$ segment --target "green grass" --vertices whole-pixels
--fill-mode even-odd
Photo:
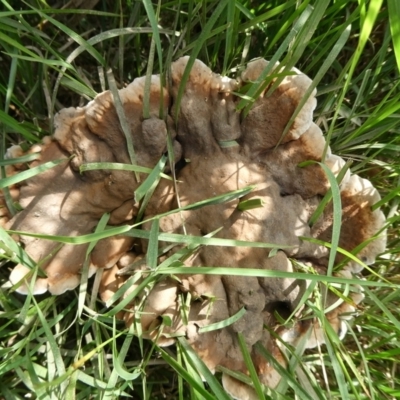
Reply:
[[[400,18],[398,0],[277,1],[223,0],[193,1],[100,1],[92,10],[52,8],[58,2],[2,0],[0,4],[0,158],[11,144],[22,143],[28,147],[53,131],[53,117],[60,108],[81,105],[108,87],[113,91],[136,78],[161,72],[163,79],[168,79],[170,62],[187,54],[192,62],[198,57],[216,72],[236,77],[251,58],[259,57],[279,61],[288,69],[295,66],[313,78],[318,91],[315,121],[321,126],[333,151],[351,163],[351,171],[371,180],[383,198],[381,206],[388,219],[388,248],[362,282],[366,297],[344,341],[340,341],[327,328],[328,344],[320,349],[292,355],[290,369],[282,371],[283,380],[277,391],[265,390],[265,399],[400,399],[400,271],[399,264],[400,104]],[[3,287],[0,291],[0,399],[24,399],[29,394],[36,399],[113,399],[128,396],[135,399],[223,399],[219,371],[214,378],[182,338],[175,347],[161,349],[140,337],[140,325],[135,324],[128,330],[115,316],[125,305],[117,301],[126,287],[105,306],[97,298],[96,280],[85,283],[82,287],[61,296],[22,296]],[[0,233],[0,284],[6,283],[13,263],[21,259],[38,273],[28,256],[17,247],[2,229]],[[130,297],[165,274],[188,272],[177,261],[202,244],[216,244],[212,238],[189,240],[185,249],[159,266]],[[148,264],[156,267],[159,240],[175,242],[183,238],[159,233],[156,217],[149,235]],[[108,232],[99,224],[97,232],[84,238],[71,239],[94,242],[105,235],[122,233],[123,227]],[[146,192],[153,190],[162,170],[161,163],[150,180],[143,182],[141,196],[147,201]],[[264,88],[251,85],[239,106],[245,113],[252,104],[248,101]],[[238,376],[253,383],[258,393],[263,391],[252,368],[251,361],[242,345],[251,376]],[[298,274],[300,278],[313,278],[316,287],[341,280]],[[0,180],[6,194],[14,178]],[[315,303],[309,304],[317,316],[321,313],[316,295]],[[5,162],[0,159],[0,168],[3,175]],[[128,284],[134,283],[138,276],[132,275]],[[252,277],[258,270],[245,270]],[[130,150],[131,160],[134,165],[134,149]],[[211,269],[206,273],[222,273]]]

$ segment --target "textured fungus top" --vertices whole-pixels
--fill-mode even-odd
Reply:
[[[146,208],[144,219],[206,199],[255,185],[254,189],[242,198],[170,214],[159,219],[159,229],[163,232],[202,236],[218,231],[217,238],[276,244],[282,249],[271,254],[268,247],[245,247],[203,246],[182,260],[183,265],[240,268],[293,272],[299,263],[320,274],[326,274],[330,248],[300,237],[330,242],[332,234],[333,206],[329,202],[316,222],[310,227],[309,220],[329,188],[329,180],[320,164],[326,143],[319,127],[313,123],[312,116],[316,103],[314,90],[301,108],[297,108],[311,84],[309,77],[294,69],[270,94],[267,89],[254,101],[247,115],[237,111],[239,98],[235,95],[245,83],[257,81],[268,64],[264,59],[250,62],[239,81],[215,74],[200,61],[196,60],[190,72],[179,107],[175,103],[188,58],[184,57],[172,64],[170,88],[161,90],[159,77],[152,77],[150,92],[150,118],[143,119],[144,78],[138,78],[119,93],[131,135],[137,165],[153,168],[167,148],[168,131],[172,141],[176,166],[177,181],[161,180]],[[275,366],[286,365],[284,351],[271,333],[275,331],[285,342],[295,345],[307,334],[306,347],[313,347],[324,342],[324,334],[317,319],[301,319],[308,311],[301,300],[310,282],[298,279],[217,275],[180,275],[180,281],[167,277],[156,282],[141,305],[143,334],[164,346],[172,344],[176,335],[184,335],[212,372],[218,365],[248,374],[237,336],[242,334],[261,382],[275,388],[281,378]],[[55,134],[41,146],[41,158],[31,166],[64,157],[66,161],[12,189],[13,198],[19,201],[23,208],[11,221],[5,208],[0,216],[2,224],[13,230],[54,235],[76,236],[92,232],[103,214],[110,213],[109,225],[129,224],[134,221],[139,208],[134,195],[139,183],[131,171],[100,170],[78,173],[83,163],[100,162],[130,163],[127,141],[115,108],[112,94],[108,91],[100,94],[85,107],[64,109],[57,115]],[[363,263],[345,260],[338,254],[335,261],[344,261],[344,266],[337,274],[347,279],[362,269],[363,264],[372,264],[385,247],[384,214],[370,207],[381,198],[369,181],[346,171],[340,184],[342,219],[339,246],[348,251],[359,250],[357,256]],[[60,248],[56,242],[20,235],[19,239],[34,261],[40,262],[47,276],[38,278],[33,287],[34,293],[50,292],[60,294],[78,285],[88,245],[65,245]],[[131,236],[115,236],[100,241],[90,255],[90,276],[99,268],[105,268],[99,293],[106,302],[124,281],[120,269],[147,270],[143,258],[148,241],[142,240],[140,253]],[[364,296],[356,286],[348,296],[352,301],[344,301],[329,290],[326,306],[336,305],[325,317],[340,336],[346,331],[343,322]],[[223,385],[234,399],[257,399],[252,388],[224,374]],[[344,161],[327,149],[325,163],[336,176],[343,169]],[[209,331],[200,329],[236,314],[243,309],[245,314],[229,326]],[[12,271],[10,281],[16,285],[30,270],[20,263]],[[261,207],[242,211],[238,202],[261,198]],[[277,312],[283,319],[295,313],[292,327],[278,327]],[[184,319],[180,307],[182,298],[190,299],[190,307]],[[125,312],[124,318],[130,325],[136,305],[131,304],[132,312]],[[160,325],[161,316],[170,316],[171,326]],[[166,119],[159,118],[160,103],[164,104]],[[28,293],[27,283],[22,283],[18,291]],[[274,362],[258,350],[264,347]],[[296,116],[284,135],[285,129],[296,110]],[[302,166],[298,164],[309,160],[317,162]],[[175,246],[163,259],[178,251]],[[9,173],[16,173],[21,166],[15,166]],[[142,227],[150,229],[150,221]],[[141,182],[147,176],[140,173]]]

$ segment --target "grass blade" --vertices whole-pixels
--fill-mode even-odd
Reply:
[[[199,383],[189,374],[187,370],[166,352],[163,348],[159,348],[161,356],[185,381],[198,392],[202,395],[204,399],[209,400],[215,400],[215,397],[206,391],[203,386],[199,385]]]
[[[400,3],[396,0],[387,0],[388,8],[388,12],[390,24],[390,28],[392,36],[393,46],[397,62],[398,68],[400,72],[400,22],[399,18],[400,12]]]
[[[247,368],[249,372],[256,394],[257,392],[258,399],[263,400],[265,400],[264,391],[260,382],[259,379],[258,375],[256,371],[247,347],[245,339],[241,333],[239,333],[238,336],[239,345]]]
[[[126,140],[128,152],[132,166],[137,164],[132,139],[131,132],[119,94],[113,74],[111,69],[109,69],[106,74],[112,95],[114,103],[115,108],[117,112],[120,124]],[[135,172],[136,179],[139,183],[139,176]]]
[[[201,374],[212,390],[219,400],[229,400],[229,397],[219,383],[215,377],[204,363],[190,346],[187,341],[182,337],[178,338],[179,343],[187,357],[188,361],[197,372]]]
[[[244,316],[246,312],[246,308],[242,308],[236,313],[230,317],[222,321],[221,321],[201,327],[198,329],[198,333],[202,333],[221,329],[231,325],[240,319]]]
[[[68,161],[68,159],[61,159],[47,162],[36,167],[34,167],[26,171],[24,171],[10,177],[6,178],[0,180],[0,189],[16,184],[33,177],[52,168],[56,167],[56,166]]]

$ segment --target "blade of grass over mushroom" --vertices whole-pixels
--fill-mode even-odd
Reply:
[[[19,183],[27,179],[31,178],[60,164],[69,160],[64,158],[59,160],[51,161],[47,162],[36,167],[34,167],[26,171],[21,172],[15,175],[0,180],[0,189],[14,184]]]
[[[353,249],[351,253],[339,247],[337,249],[338,252],[343,255],[347,257],[343,262],[350,260],[354,261],[362,267],[362,268],[367,270],[373,275],[380,280],[389,283],[384,277],[376,272],[367,265],[361,260],[352,253],[354,252],[355,254],[367,245],[372,241],[377,238],[374,237],[357,246],[355,249]],[[306,237],[299,236],[299,239],[320,245],[330,248],[332,247],[331,243],[321,241],[317,239]],[[340,262],[337,267],[342,266]]]
[[[181,266],[183,262],[193,254],[200,245],[194,244],[189,244],[189,245],[185,247],[180,249],[159,264],[158,269],[167,268],[171,266],[172,265],[177,265]],[[217,230],[205,236],[206,237],[211,237],[220,231],[220,229]]]
[[[240,349],[246,366],[253,383],[255,391],[259,400],[265,400],[264,392],[257,373],[254,365],[248,350],[245,339],[242,333],[238,333],[238,340]]]
[[[285,324],[290,322],[295,316],[304,306],[306,302],[310,297],[315,289],[317,284],[318,284],[318,281],[311,281],[306,289],[302,295],[298,303],[289,316],[285,319]]]
[[[170,269],[160,270],[159,273],[174,274],[184,273],[203,274],[228,274],[244,276],[266,276],[288,278],[309,279],[313,281],[319,281],[335,283],[335,282],[347,284],[358,284],[362,286],[380,286],[385,287],[394,286],[388,281],[384,282],[360,281],[357,279],[351,280],[344,278],[317,275],[289,273],[278,271],[272,271],[256,269],[224,269],[223,267],[221,272],[205,267],[200,268],[186,267],[182,268],[178,267],[178,269]],[[263,248],[284,248],[284,246],[265,243],[250,242],[216,238],[211,238],[160,233],[158,237],[159,240],[180,243],[187,243],[193,245],[202,245],[258,247]],[[112,228],[104,232],[72,238],[66,237],[31,234],[15,231],[9,231],[10,233],[25,234],[28,236],[44,238],[52,240],[56,240],[62,243],[81,244],[101,239],[120,234],[132,232],[132,236],[147,239],[149,238],[149,233],[145,231],[139,230],[132,231],[131,225],[123,227]],[[363,262],[351,253],[338,247],[337,251],[366,268],[369,268]],[[308,241],[331,248],[331,244],[316,239],[304,237],[299,237],[299,239]]]
[[[155,167],[153,168],[148,176],[135,191],[135,201],[140,202],[153,186],[159,182],[163,170],[165,166],[167,161],[167,156],[163,155]],[[166,176],[171,179],[169,176],[164,174]]]
[[[188,274],[195,275],[199,274],[210,275],[225,275],[254,277],[283,278],[305,280],[335,284],[354,285],[376,287],[397,288],[397,285],[389,282],[381,282],[360,280],[356,278],[351,279],[333,276],[317,275],[295,272],[276,271],[263,269],[247,268],[232,268],[224,266],[220,266],[210,267],[206,266],[202,267],[198,267],[176,266],[175,265],[165,268],[160,268],[157,270],[157,274],[164,275],[190,275]]]
[[[112,163],[105,162],[101,163],[96,163],[82,164],[80,167],[80,173],[87,171],[103,169],[118,170],[123,170],[144,173],[150,174],[155,170],[137,165],[124,164],[120,163]],[[171,177],[159,171],[160,176],[165,179],[172,180]],[[161,166],[161,160],[159,164]]]
[[[235,322],[242,318],[246,312],[246,309],[243,307],[236,313],[230,317],[222,321],[221,321],[201,327],[198,330],[199,333],[202,333],[221,329],[233,324]]]
[[[220,238],[215,238],[203,236],[197,236],[165,233],[161,232],[158,236],[159,240],[172,243],[184,243],[193,246],[203,245],[212,246],[244,247],[265,248],[279,249],[292,248],[292,246],[288,246],[261,242],[252,242]],[[147,231],[133,228],[126,232],[125,235],[143,239],[149,239],[151,234]]]
[[[81,244],[109,237],[115,235],[127,233],[132,228],[145,222],[149,222],[155,219],[158,219],[185,210],[189,210],[198,209],[208,205],[213,205],[220,204],[240,198],[251,192],[256,186],[252,185],[241,189],[213,197],[209,199],[190,204],[174,210],[157,215],[137,224],[131,226],[126,225],[109,229],[103,232],[72,237],[45,235],[9,230],[10,233],[15,233],[27,236],[35,237],[57,241],[62,243]]]
[[[239,211],[244,211],[256,208],[260,208],[264,206],[264,203],[262,199],[256,198],[257,199],[253,199],[245,200],[240,202],[237,207]]]
[[[147,264],[148,265],[150,269],[155,269],[157,267],[158,253],[159,230],[159,219],[157,218],[152,221],[150,232],[149,235],[148,249],[146,254],[146,258]]]
[[[135,198],[138,202],[138,190],[143,187],[147,191],[144,190],[140,193],[139,191],[139,196],[141,199],[141,203],[136,219],[136,223],[140,223],[142,219],[149,202],[152,197],[155,190],[161,178],[161,177],[165,177],[161,170],[165,167],[161,167],[162,161],[161,159],[159,163],[155,168],[135,192]],[[157,166],[159,166],[159,171],[150,178]],[[167,175],[165,175],[168,179],[172,179]],[[172,180],[176,180],[175,179],[173,174]]]
[[[358,260],[357,255],[363,249],[367,246],[372,242],[376,240],[380,237],[382,237],[382,233],[385,228],[384,226],[381,231],[376,233],[374,236],[355,247],[351,252],[355,257],[356,261],[357,263],[361,262],[356,260]],[[383,276],[368,265],[364,266],[363,264],[363,268],[376,278],[383,281],[386,281],[385,277]],[[349,260],[346,256],[340,262],[335,265],[335,269],[339,271],[344,267]]]
[[[293,375],[288,371],[282,365],[278,363],[272,355],[258,342],[255,346],[258,353],[268,361],[273,367],[282,377],[295,391],[299,399],[306,400],[310,400],[310,394],[305,391],[296,381]]]
[[[243,373],[236,371],[234,371],[220,365],[217,365],[216,370],[234,378],[239,381],[251,386],[253,383],[251,378],[247,375]]]
[[[159,240],[172,243],[185,243],[192,246],[204,245],[213,246],[244,247],[282,249],[291,248],[294,246],[290,246],[261,242],[252,242],[220,238],[216,238],[175,234],[163,233],[162,232],[157,235]],[[103,231],[91,234],[73,237],[57,236],[37,234],[32,234],[25,232],[15,231],[9,230],[10,233],[23,235],[57,241],[61,243],[77,244],[77,245],[96,241],[117,235],[124,235],[144,239],[150,239],[150,232],[148,231],[132,228],[132,226],[126,225],[119,227],[113,227]],[[159,219],[161,216],[157,216],[148,221]],[[358,260],[356,257],[348,253],[354,260]]]
[[[105,302],[106,307],[109,307],[122,297],[127,291],[133,285],[141,279],[142,275],[140,271],[138,271],[138,272],[129,277],[122,285],[112,296],[112,297]]]
[[[85,261],[82,270],[79,289],[78,306],[77,315],[79,318],[82,314],[86,297],[88,282],[89,269],[90,261],[90,255],[96,245],[99,242],[95,240],[90,242],[86,251]],[[97,225],[95,229],[95,234],[104,230],[110,217],[110,213],[104,213]]]
[[[137,163],[130,129],[121,100],[119,94],[113,73],[110,68],[106,73],[108,82],[113,99],[115,108],[119,119],[120,125],[125,136],[127,147],[128,152],[130,159],[132,165],[136,165]],[[136,181],[140,183],[139,175],[135,172]]]
[[[251,185],[241,189],[224,194],[213,197],[206,200],[201,201],[191,204],[182,207],[181,210],[193,210],[201,208],[205,206],[221,204],[243,197],[254,190],[256,187],[255,185]],[[162,217],[169,213],[164,213],[166,214],[161,214]]]
[[[198,371],[208,384],[213,392],[217,397],[219,399],[224,400],[229,400],[229,397],[223,389],[218,381],[208,368],[191,347],[184,337],[179,337],[178,341],[188,361],[196,371]]]
[[[199,36],[195,43],[195,45],[192,50],[188,61],[182,76],[177,95],[176,100],[174,105],[176,118],[178,117],[179,113],[180,105],[182,98],[190,73],[195,61],[197,56],[204,45],[205,41],[209,38],[210,32],[213,27],[217,21],[220,15],[230,1],[231,0],[221,0],[213,11],[212,15],[208,19]]]
[[[40,158],[40,153],[31,153],[33,154],[28,154],[23,156],[9,159],[1,159],[0,162],[0,166],[11,165],[13,165],[21,163],[25,163],[36,160],[39,158]]]
[[[310,163],[313,164],[315,163],[321,166],[325,173],[328,179],[330,186],[330,190],[332,195],[333,207],[333,215],[332,232],[331,245],[328,264],[327,273],[328,277],[332,275],[333,268],[335,260],[339,242],[341,226],[342,216],[342,207],[341,202],[340,191],[337,180],[332,172],[329,167],[322,163],[312,161],[308,161],[299,165],[300,167],[304,167]]]
[[[147,219],[141,223],[152,221],[156,218],[160,218],[183,211],[190,210],[195,210],[207,206],[221,204],[238,199],[245,196],[256,188],[256,185],[251,185],[241,189],[222,194],[217,196],[181,207],[158,215]],[[131,227],[135,227],[135,225]]]
[[[121,296],[126,293],[126,296],[114,307],[103,315],[108,316],[114,316],[128,306],[134,299],[137,296],[149,285],[153,283],[156,279],[156,274],[151,274],[142,280],[136,288],[128,293],[126,292],[129,286],[124,285],[122,290],[122,286],[111,299],[106,303],[109,304],[113,301],[115,301],[117,297],[117,292],[119,296]]]
[[[332,189],[330,188],[325,195],[310,218],[308,222],[309,226],[311,227],[315,224],[318,219],[322,214],[326,206],[332,199]],[[336,178],[337,184],[341,183],[348,170],[352,164],[352,160],[348,160],[341,170]],[[303,165],[301,164],[298,166],[300,167]],[[304,167],[307,164],[303,164]]]

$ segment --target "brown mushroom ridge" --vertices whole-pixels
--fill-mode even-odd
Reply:
[[[325,144],[322,133],[311,119],[316,103],[314,90],[283,137],[284,130],[312,81],[298,70],[283,79],[271,95],[267,90],[256,99],[247,116],[237,111],[238,98],[234,95],[244,83],[257,81],[261,72],[268,64],[264,59],[251,62],[238,81],[215,74],[200,61],[196,60],[184,89],[180,106],[176,107],[179,87],[188,58],[184,57],[173,63],[171,87],[163,89],[164,108],[170,111],[165,123],[158,115],[161,94],[159,77],[153,77],[150,100],[151,118],[142,119],[143,78],[137,79],[120,93],[139,165],[153,167],[166,149],[167,127],[174,141],[175,159],[183,158],[177,169],[177,194],[173,182],[161,180],[145,212],[145,219],[170,210],[253,185],[255,189],[242,198],[168,215],[160,219],[160,231],[197,236],[203,236],[219,230],[215,237],[226,239],[279,244],[283,248],[272,255],[268,248],[203,246],[183,262],[185,266],[245,268],[289,272],[296,271],[296,262],[324,275],[328,262],[328,248],[299,238],[308,237],[330,242],[332,232],[333,209],[330,203],[313,226],[308,221],[329,188],[329,181],[318,162],[301,168],[300,163],[310,160],[321,162]],[[180,281],[167,277],[153,286],[142,308],[142,326],[146,336],[163,345],[173,344],[176,336],[184,335],[212,371],[221,366],[248,374],[237,336],[242,334],[261,382],[272,389],[279,383],[280,375],[274,367],[257,349],[261,344],[280,365],[286,366],[285,354],[272,334],[273,330],[287,343],[294,346],[307,334],[306,347],[313,347],[325,340],[321,326],[312,319],[297,320],[290,328],[278,327],[276,313],[286,318],[297,308],[309,282],[292,278],[249,277],[228,275],[179,275]],[[53,141],[43,146],[39,163],[65,157],[64,163],[27,181],[20,189],[19,200],[24,209],[7,223],[7,227],[19,231],[74,236],[92,232],[104,212],[111,213],[110,224],[115,225],[132,222],[139,206],[134,199],[134,192],[139,184],[131,172],[110,170],[89,171],[79,175],[80,164],[94,162],[130,163],[126,142],[110,93],[105,91],[85,107],[65,109],[59,113]],[[339,246],[350,252],[375,235],[380,235],[361,249],[357,255],[364,264],[372,264],[385,247],[386,241],[383,229],[385,219],[382,211],[370,208],[381,198],[370,182],[347,172],[340,185],[343,212]],[[41,261],[48,278],[37,278],[34,293],[49,292],[59,294],[78,285],[87,247],[66,245],[57,250],[55,242],[21,236],[27,252],[35,261]],[[102,240],[91,254],[90,272],[106,267],[101,287],[102,297],[106,301],[124,282],[120,269],[133,264],[139,270],[144,270],[143,255],[133,252],[131,237],[118,236]],[[325,306],[336,305],[326,318],[338,334],[345,334],[344,320],[364,297],[357,287],[348,295],[353,301],[344,302],[330,292]],[[224,374],[222,384],[234,399],[257,399],[253,389]],[[199,328],[224,320],[245,308],[245,313],[241,318],[225,328],[199,333]],[[344,160],[330,153],[329,147],[325,163],[336,176],[343,168]],[[348,261],[339,274],[347,279],[362,269],[362,264]],[[238,207],[239,201],[261,199],[262,207],[242,211]],[[29,270],[18,264],[11,273],[10,280],[15,285]],[[185,319],[180,311],[180,301],[188,296],[192,299]],[[126,323],[131,323],[136,306],[132,304],[132,313],[125,313]],[[160,325],[161,317],[167,317],[172,321],[171,326]],[[303,307],[296,312],[297,319],[308,310]],[[24,283],[18,291],[26,293],[28,289]],[[142,247],[146,251],[147,242],[143,240]]]
[[[134,199],[134,192],[140,184],[132,172],[120,170],[97,170],[80,173],[80,166],[87,163],[106,162],[130,164],[126,138],[122,130],[111,93],[108,91],[100,94],[84,108],[71,108],[60,110],[55,119],[55,131],[51,141],[47,140],[40,150],[40,161],[34,162],[32,166],[53,160],[66,159],[63,163],[26,181],[19,189],[19,202],[24,209],[6,224],[10,229],[35,233],[64,236],[78,236],[93,232],[103,213],[110,213],[109,225],[117,225],[132,221],[138,209]],[[153,76],[150,89],[150,118],[145,120],[142,118],[144,78],[138,78],[119,93],[130,129],[137,164],[144,167],[153,168],[167,148],[167,130],[165,122],[159,117],[161,90],[159,77]],[[42,293],[48,290],[53,294],[60,294],[67,290],[75,288],[80,283],[80,272],[85,261],[87,245],[65,245],[60,248],[57,242],[25,236],[21,236],[25,249],[34,261],[39,262],[42,268],[47,274],[47,278],[38,278],[33,289],[34,293]],[[132,245],[132,238],[118,236],[100,241],[91,254],[89,272],[91,276],[99,268],[111,268]],[[30,270],[19,263],[12,272],[9,280],[14,284],[20,281]],[[164,107],[168,106],[170,99],[164,87],[163,96]],[[19,288],[20,292],[27,293],[27,286],[23,283]],[[138,174],[141,183],[148,174]],[[175,141],[175,148],[179,151],[179,144]]]

